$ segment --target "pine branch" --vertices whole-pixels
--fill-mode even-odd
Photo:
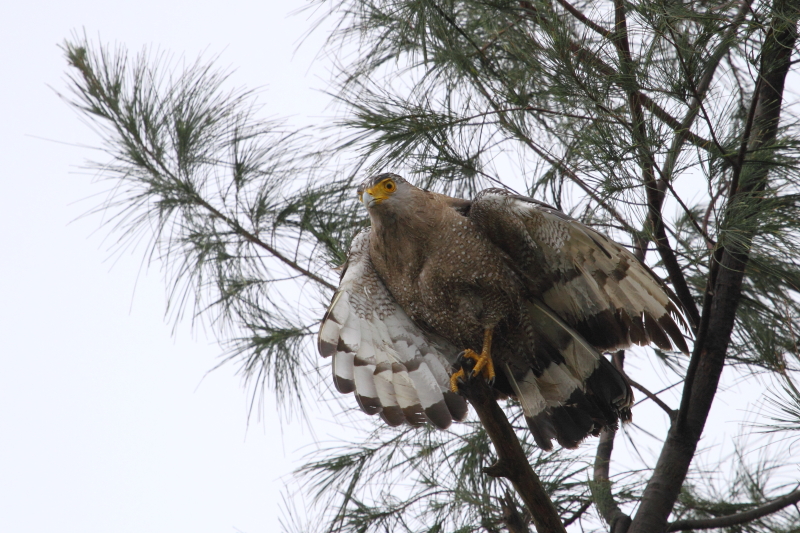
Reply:
[[[642,497],[641,504],[633,520],[629,533],[649,533],[664,529],[687,473],[716,393],[735,320],[746,266],[749,258],[749,250],[722,242],[715,253],[719,266],[712,285],[707,293],[701,321],[702,327],[697,339],[691,359],[678,418],[671,428],[652,476]],[[753,96],[754,126],[745,139],[748,155],[769,150],[777,135],[784,86],[797,36],[797,22],[800,15],[797,4],[776,0],[773,6],[773,19],[762,50],[758,88]],[[757,202],[757,198],[750,195],[765,188],[769,167],[761,154],[759,160],[749,163],[746,178],[740,181],[737,194],[732,194],[729,200],[727,227],[730,232],[746,222],[732,218],[735,208],[745,202]],[[740,231],[744,231],[745,242],[754,235],[746,225]]]
[[[684,143],[688,138],[692,126],[700,111],[707,117],[703,105],[712,81],[721,60],[733,44],[735,35],[751,8],[752,0],[742,0],[739,10],[734,17],[728,29],[724,32],[718,45],[707,62],[702,76],[697,86],[691,83],[691,78],[680,48],[677,44],[673,44],[685,76],[692,90],[692,99],[670,147],[664,166],[663,181],[667,184],[671,179]],[[709,123],[709,130],[718,152],[725,160],[730,161],[730,157],[715,135],[713,126]],[[669,31],[672,32],[672,28],[668,26]]]
[[[655,163],[653,155],[647,148],[652,145],[648,141],[642,102],[638,96],[640,92],[634,69],[628,37],[626,9],[623,0],[614,0],[615,10],[615,27],[612,40],[617,48],[622,72],[625,80],[623,87],[627,93],[630,112],[633,124],[632,135],[634,144],[637,148],[639,162],[648,205],[648,224],[653,234],[653,238],[676,293],[693,326],[698,324],[700,316],[681,267],[667,237],[663,217],[661,212],[665,194],[656,181],[654,169]]]
[[[579,509],[575,511],[572,515],[564,521],[564,526],[567,527],[581,518],[586,511],[591,507],[593,501],[587,501],[581,505]]]
[[[688,141],[697,147],[715,154],[711,148],[715,145],[710,141],[693,132],[681,129],[681,122],[660,106],[646,94],[638,90],[633,92],[636,100],[662,122],[677,132],[684,132]],[[606,63],[592,51],[574,41],[570,41],[567,46],[573,55],[588,66],[596,69],[602,74],[610,79],[617,80],[620,76],[616,69]],[[519,5],[535,19],[540,17],[547,20],[529,1],[522,0]]]
[[[332,284],[315,274],[304,268],[296,262],[290,259],[281,253],[276,249],[245,229],[235,220],[225,215],[204,200],[198,198],[197,203],[206,209],[215,217],[225,222],[234,232],[242,237],[246,240],[260,247],[269,253],[275,258],[306,277],[333,291],[337,290],[337,286]]]
[[[623,373],[623,374],[630,385],[644,393],[647,398],[651,400],[669,416],[670,420],[674,420],[677,415],[677,412],[671,408],[662,400],[656,395],[640,384],[630,378],[627,374]]]
[[[669,523],[666,532],[681,531],[687,531],[703,529],[713,529],[731,527],[742,524],[748,523],[781,510],[791,505],[797,504],[800,500],[800,490],[796,490],[792,492],[753,509],[746,511],[729,515],[703,519],[695,519],[681,520]]]
[[[587,17],[566,0],[557,0],[559,4],[583,24],[592,30],[605,38],[612,39],[612,32],[604,28]]]

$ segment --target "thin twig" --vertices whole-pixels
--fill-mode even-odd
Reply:
[[[669,416],[671,420],[676,416],[676,411],[671,408],[656,395],[651,392],[646,388],[640,384],[633,380],[626,374],[624,374],[630,385],[644,393],[645,395],[659,406]]]
[[[567,527],[579,519],[592,505],[592,501],[590,500],[581,505],[579,509],[575,511],[575,513],[564,521],[564,526]]]
[[[706,241],[706,245],[711,249],[716,245],[716,242],[708,236],[707,231],[702,228],[697,221],[693,213],[683,201],[674,189],[672,185],[669,181],[664,181],[665,184],[684,211],[692,224],[704,239]]]
[[[711,55],[707,63],[701,79],[697,86],[691,85],[693,96],[692,100],[681,124],[681,128],[677,130],[665,164],[665,179],[669,180],[676,164],[684,142],[690,129],[700,110],[702,110],[714,143],[723,158],[733,163],[718,140],[708,117],[703,103],[719,63],[730,48],[734,36],[749,10],[752,0],[743,0],[737,13],[722,36],[720,43]],[[672,43],[687,81],[691,81],[690,73],[677,42]],[[668,24],[668,29],[671,35],[673,30]]]
[[[612,32],[604,28],[587,17],[571,4],[565,0],[557,0],[559,4],[563,7],[577,19],[585,25],[597,33],[606,38],[611,38]]]
[[[569,50],[586,64],[595,68],[602,74],[612,79],[620,79],[619,73],[611,66],[606,63],[592,51],[571,40],[568,46]],[[675,131],[682,131],[681,122],[661,107],[647,95],[637,90],[634,95],[644,107],[665,124]],[[688,130],[685,131],[686,139],[694,145],[710,153],[715,154],[709,147],[714,146],[712,142]],[[525,11],[547,22],[547,18],[542,15],[528,2],[524,0],[519,3]]]

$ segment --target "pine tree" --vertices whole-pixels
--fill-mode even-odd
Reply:
[[[603,531],[645,533],[707,529],[742,532],[800,532],[797,435],[800,428],[797,333],[800,329],[800,132],[791,91],[800,2],[625,0],[571,3],[567,0],[345,0],[324,3],[337,24],[328,46],[345,58],[331,92],[340,104],[340,119],[319,129],[294,130],[286,123],[259,120],[253,92],[226,90],[226,76],[202,61],[184,70],[146,52],[136,57],[74,37],[63,45],[71,70],[72,104],[103,132],[110,160],[96,167],[113,185],[109,199],[99,207],[123,240],[145,238],[170,275],[171,304],[179,320],[185,313],[213,322],[230,359],[255,388],[270,391],[281,406],[301,412],[312,402],[335,398],[315,351],[315,332],[353,235],[368,222],[353,193],[358,182],[377,171],[396,170],[421,186],[465,198],[488,186],[507,187],[548,202],[627,245],[670,284],[694,326],[692,356],[653,350],[612,354],[619,369],[629,357],[628,376],[641,399],[631,424],[589,440],[578,450],[543,453],[534,446],[513,400],[477,406],[481,416],[443,431],[421,428],[388,428],[358,412],[345,421],[351,437],[322,448],[298,472],[297,492],[313,497],[306,506],[287,510],[286,530],[359,531],[529,531]],[[729,414],[741,419],[742,434],[733,455],[718,458],[700,442],[714,398],[724,394],[720,381],[723,370],[758,395],[758,412]],[[666,424],[638,424],[636,414],[651,405],[664,411]],[[621,464],[611,454],[621,439],[640,454]],[[638,383],[660,381],[670,384],[658,392]],[[641,366],[643,360],[654,362],[654,373]],[[353,408],[346,397],[335,410]],[[650,458],[642,441],[657,447]]]

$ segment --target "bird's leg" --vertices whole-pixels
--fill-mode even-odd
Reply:
[[[493,330],[491,327],[484,330],[484,339],[482,351],[480,355],[471,349],[467,349],[459,355],[458,360],[469,359],[475,362],[469,375],[472,377],[482,374],[490,383],[494,381],[495,377],[495,372],[493,362],[491,356],[491,349]],[[464,364],[462,363],[457,371],[453,373],[450,379],[450,384],[452,392],[458,392],[458,381],[467,378],[467,374],[464,369]]]

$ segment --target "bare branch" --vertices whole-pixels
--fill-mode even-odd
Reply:
[[[655,403],[668,415],[671,420],[675,420],[674,419],[677,413],[674,409],[670,408],[667,404],[656,395],[640,384],[633,380],[626,374],[624,374],[630,385],[644,393],[647,397]]]
[[[477,379],[459,387],[476,411],[482,424],[493,443],[498,459],[495,464],[484,469],[485,473],[493,477],[502,477],[509,480],[527,507],[538,533],[567,533],[557,511],[539,478],[533,470],[507,417],[494,398],[494,392],[484,380]]]
[[[628,95],[628,102],[633,124],[632,134],[634,146],[636,146],[648,205],[648,224],[652,230],[653,238],[676,293],[693,326],[699,323],[700,316],[682,269],[671,246],[667,236],[661,211],[664,199],[664,193],[659,187],[655,177],[655,162],[652,154],[648,149],[647,134],[642,102],[638,97],[640,93],[633,65],[627,33],[626,11],[623,0],[614,0],[615,10],[615,27],[613,40],[617,48],[622,72],[626,80],[624,88]]]
[[[723,34],[720,43],[711,55],[701,79],[696,87],[692,86],[693,98],[676,134],[664,165],[664,176],[662,177],[666,182],[670,180],[683,145],[694,121],[701,109],[705,112],[703,103],[718,66],[721,60],[729,50],[736,32],[750,9],[753,0],[743,0],[738,11],[727,30]],[[726,159],[731,160],[717,139],[712,126],[708,124],[714,142],[720,155]],[[682,68],[688,75],[688,70],[679,46],[673,44]],[[690,81],[690,75],[685,78]],[[672,33],[672,28],[668,28]]]
[[[611,490],[610,471],[610,463],[616,430],[609,428],[604,428],[600,435],[600,441],[597,448],[594,466],[594,478],[590,485],[595,505],[603,519],[609,524],[612,533],[625,533],[631,522],[631,517],[622,512],[614,498]],[[614,366],[624,373],[624,351],[620,350],[613,355]]]
[[[587,501],[581,505],[579,509],[575,511],[575,513],[564,521],[564,526],[567,527],[579,519],[592,505],[592,501]]]
[[[619,78],[619,73],[611,66],[606,63],[592,51],[574,42],[570,42],[567,46],[573,54],[588,65],[595,68],[603,75],[613,78]],[[634,94],[639,103],[665,124],[675,131],[682,131],[681,122],[661,107],[647,95],[637,89]],[[694,145],[711,153],[716,154],[712,149],[714,143],[690,131],[685,131],[686,139]],[[529,2],[524,0],[519,3],[524,10],[538,17],[545,19]]]

